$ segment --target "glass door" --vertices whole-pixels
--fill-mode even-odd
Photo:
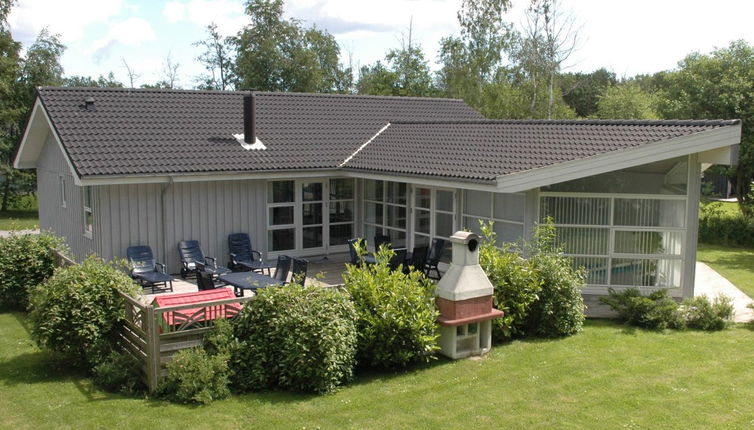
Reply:
[[[299,227],[301,242],[298,247],[303,250],[310,250],[324,247],[324,238],[323,233],[325,226],[323,215],[324,201],[324,191],[325,185],[324,181],[319,180],[317,181],[300,181],[301,203],[300,210],[302,223]]]
[[[448,238],[454,233],[456,208],[455,203],[455,191],[451,190],[436,189],[421,187],[415,187],[413,196],[414,202],[413,213],[413,246],[430,246],[433,238],[446,239],[444,257],[449,258],[451,246]]]

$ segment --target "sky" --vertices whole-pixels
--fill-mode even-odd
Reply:
[[[223,35],[234,35],[248,22],[242,0],[18,0],[8,20],[14,37],[28,47],[43,27],[59,34],[67,49],[61,61],[67,75],[96,76],[113,72],[119,81],[129,83],[124,60],[138,76],[136,84],[153,83],[161,79],[167,57],[179,65],[179,87],[192,88],[203,68],[196,60],[202,49],[191,44],[206,37],[206,26],[214,21]],[[754,0],[718,0],[714,2],[695,0],[562,0],[562,7],[574,17],[581,35],[577,48],[565,64],[565,70],[590,72],[603,66],[622,77],[671,69],[690,52],[708,52],[740,38],[754,44],[754,26],[750,23],[754,12]],[[288,0],[285,4],[285,15],[330,31],[340,44],[343,61],[358,67],[383,59],[388,50],[399,47],[412,21],[413,39],[421,44],[432,69],[437,70],[437,54],[440,38],[460,32],[456,16],[462,0]],[[506,14],[508,20],[518,26],[523,24],[527,0],[513,0],[513,9]]]

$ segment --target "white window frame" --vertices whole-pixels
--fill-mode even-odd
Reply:
[[[488,221],[492,221],[496,223],[514,224],[520,226],[520,234],[519,241],[525,237],[525,233],[526,201],[525,193],[499,193],[486,191],[482,191],[490,195],[490,208],[489,215],[485,217],[479,215],[467,213],[466,202],[466,194],[470,190],[462,190],[460,201],[461,207],[461,223],[463,227],[471,229],[471,226],[465,224],[467,218],[473,219],[477,224],[479,220]],[[500,195],[507,195],[505,194],[517,195],[523,197],[522,208],[521,206],[522,221],[515,220],[511,220],[495,216],[495,196]],[[498,245],[503,245],[499,241]]]
[[[402,232],[405,236],[406,247],[409,243],[409,227],[411,218],[409,208],[409,203],[411,196],[410,185],[406,184],[405,204],[387,202],[388,188],[387,184],[400,184],[401,182],[382,180],[374,180],[368,179],[362,182],[363,190],[362,195],[364,196],[362,204],[363,224],[365,232],[367,226],[374,227],[377,234],[384,234],[389,231]],[[388,219],[388,207],[404,208],[406,216],[404,228],[390,226],[387,221]],[[382,196],[382,200],[372,200],[367,198],[366,188],[368,181],[383,182]],[[367,204],[377,204],[382,205],[382,223],[371,222],[367,221]],[[367,245],[372,246],[373,238],[366,238]]]
[[[59,178],[60,203],[60,207],[63,208],[67,208],[66,193],[66,179],[64,175],[60,175]]]
[[[285,179],[281,180],[268,180],[265,185],[265,190],[267,237],[267,249],[268,253],[282,253],[296,250],[300,239],[297,230],[301,226],[300,213],[301,209],[298,189],[300,188],[298,181],[291,179]],[[293,228],[294,234],[294,248],[283,250],[271,250],[272,244],[270,232],[274,230],[288,230]],[[293,182],[293,200],[284,202],[270,202],[270,184],[276,182]],[[293,223],[289,224],[282,224],[272,225],[271,209],[278,207],[293,207]]]
[[[607,258],[606,275],[606,284],[588,284],[587,288],[597,287],[602,288],[614,288],[619,289],[633,287],[651,290],[659,288],[651,286],[612,285],[612,267],[613,259],[668,260],[683,261],[686,249],[687,227],[685,216],[688,208],[688,195],[652,194],[617,194],[595,193],[547,192],[540,192],[539,195],[537,223],[540,223],[543,215],[542,210],[542,199],[549,197],[594,198],[609,199],[608,223],[604,225],[586,224],[576,224],[554,223],[556,229],[569,227],[582,228],[608,229],[608,246],[606,254],[565,253],[567,257]],[[684,201],[684,218],[683,227],[650,227],[615,225],[615,201],[619,199],[669,200]],[[623,253],[615,252],[615,234],[620,231],[677,232],[681,235],[680,251],[676,254],[651,254]],[[683,288],[685,272],[681,270],[677,286],[660,287],[679,291]]]
[[[82,186],[82,202],[83,214],[84,232],[84,236],[90,239],[93,237],[93,226],[94,222],[93,209],[93,193],[92,186]],[[87,223],[87,215],[91,216],[91,223]]]
[[[444,239],[446,244],[450,243],[448,237],[438,235],[436,229],[436,213],[452,215],[452,230],[451,235],[457,230],[458,222],[457,216],[458,212],[459,202],[458,195],[459,197],[458,189],[450,188],[425,186],[421,185],[412,185],[410,196],[410,212],[411,230],[410,241],[411,247],[416,247],[415,239],[416,235],[428,237],[428,246],[431,246],[432,240],[436,239]],[[418,211],[429,211],[430,215],[430,233],[416,232],[415,225],[415,212]],[[453,209],[449,211],[437,209],[437,191],[452,192]],[[430,189],[430,208],[420,208],[416,206],[416,193],[418,189]]]

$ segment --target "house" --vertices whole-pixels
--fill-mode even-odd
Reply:
[[[395,246],[413,247],[464,228],[478,230],[478,220],[494,220],[498,237],[509,242],[527,236],[538,221],[552,216],[567,253],[590,271],[585,296],[605,294],[607,287],[669,288],[674,297],[690,297],[693,293],[701,171],[709,165],[735,162],[742,127],[739,120],[643,121],[551,120],[487,120],[460,100],[342,95],[41,87],[13,164],[20,169],[37,169],[41,227],[65,237],[77,259],[94,252],[108,259],[122,257],[130,244],[149,244],[173,274],[180,269],[176,245],[182,239],[200,239],[206,253],[225,259],[229,232],[249,232],[256,247],[272,259],[279,253],[306,256],[345,252],[347,239],[357,236],[371,238],[380,231],[389,234]]]

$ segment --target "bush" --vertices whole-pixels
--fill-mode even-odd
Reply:
[[[52,249],[63,249],[62,240],[50,234],[45,233],[37,235],[30,234],[24,235],[13,234],[5,238],[0,238],[0,308],[23,310],[27,308],[29,292],[32,288],[39,284],[52,275],[55,267]]]
[[[560,249],[555,246],[555,228],[550,221],[534,230],[535,242],[530,244],[524,243],[523,247],[517,247],[511,244],[503,244],[501,248],[497,248],[493,224],[481,224],[482,233],[484,238],[480,251],[480,264],[494,286],[496,306],[505,313],[505,317],[493,321],[494,333],[497,338],[508,338],[532,335],[547,337],[555,337],[571,335],[580,331],[585,320],[583,299],[581,295],[581,288],[585,283],[585,270],[573,268],[572,261],[563,255]],[[527,260],[523,257],[524,251],[531,257]]]
[[[483,239],[480,249],[480,264],[494,287],[494,298],[496,308],[504,312],[504,317],[492,320],[493,328],[493,336],[497,339],[508,339],[526,335],[526,326],[532,304],[538,300],[542,285],[539,277],[527,260],[522,257],[520,250],[511,244],[503,244],[503,249],[498,249],[496,245],[496,233],[491,229],[492,224],[482,225]]]
[[[685,328],[684,316],[680,310],[678,303],[667,295],[667,290],[661,289],[644,296],[638,288],[629,288],[619,292],[610,287],[609,296],[600,298],[601,302],[605,303],[618,313],[619,318],[627,324],[650,329],[662,330],[670,328],[675,329],[681,329]]]
[[[232,345],[230,367],[234,376],[233,380],[235,387],[242,391],[270,389],[276,387],[298,391],[322,393],[331,391],[352,378],[355,361],[356,341],[355,310],[347,295],[343,292],[327,288],[291,284],[281,288],[270,288],[261,290],[253,302],[243,308],[233,325],[233,336],[236,342]]]
[[[718,295],[712,302],[705,295],[684,300],[681,308],[688,328],[711,331],[720,330],[726,328],[729,322],[733,319],[735,311],[732,299],[724,295]]]
[[[30,318],[32,334],[38,345],[63,354],[75,365],[90,369],[108,357],[113,348],[116,332],[125,315],[123,299],[118,295],[118,289],[136,297],[141,291],[129,277],[121,271],[97,258],[91,256],[82,264],[59,269],[44,283],[32,289],[30,300]]]
[[[178,351],[166,366],[168,372],[167,376],[161,383],[157,390],[158,394],[176,402],[209,404],[216,400],[222,399],[229,396],[229,379],[228,356],[224,354],[212,355],[208,354],[202,347]]]
[[[754,246],[754,217],[747,217],[740,213],[733,215],[724,214],[720,202],[703,202],[701,208],[699,222],[699,241],[704,243],[719,244],[723,245]]]
[[[142,363],[138,360],[129,354],[113,351],[105,360],[98,364],[93,369],[93,380],[95,384],[108,391],[129,395],[139,394],[144,392],[146,388],[143,381],[141,371]]]
[[[349,264],[343,277],[346,288],[351,295],[357,314],[356,324],[358,336],[357,360],[360,365],[391,368],[405,366],[410,363],[428,361],[435,357],[433,353],[437,350],[438,326],[437,321],[438,313],[435,302],[435,285],[418,270],[405,274],[400,270],[391,271],[388,263],[395,253],[388,247],[382,247],[376,254],[377,263],[358,267]]]

